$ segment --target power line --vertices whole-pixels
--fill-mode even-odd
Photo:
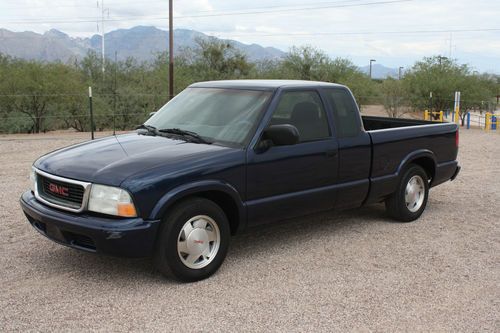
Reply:
[[[316,10],[335,8],[355,7],[359,7],[381,5],[409,2],[414,0],[390,0],[388,1],[378,1],[361,3],[339,4],[311,7],[281,9],[269,10],[258,10],[234,12],[210,13],[206,14],[173,16],[176,19],[200,18],[209,17],[238,16],[245,15],[255,15],[262,14],[283,13]],[[81,18],[83,19],[65,20],[44,20],[34,19],[30,20],[26,19],[22,20],[17,20],[3,21],[4,24],[19,24],[42,23],[55,23],[62,24],[69,23],[73,24],[78,23],[93,23],[97,20],[94,18]],[[145,20],[168,20],[167,16],[150,17],[137,15],[138,16],[126,16],[110,18],[106,19],[107,22],[120,21]]]
[[[286,33],[258,33],[250,32],[246,34],[230,34],[223,37],[216,36],[224,39],[239,37],[270,37],[293,36],[299,37],[303,36],[307,37],[312,36],[325,36],[336,35],[341,36],[364,35],[382,35],[386,34],[393,35],[420,34],[425,34],[466,33],[500,32],[500,28],[457,28],[455,29],[444,29],[422,30],[412,30],[390,31],[347,31],[325,32],[308,32]],[[5,39],[22,39],[22,36],[3,36],[0,32],[0,40]],[[206,34],[209,36],[216,37],[208,33]],[[32,39],[29,37],[24,37],[27,39]]]
[[[391,34],[427,34],[454,33],[477,32],[495,32],[500,31],[500,28],[473,28],[469,29],[447,29],[439,30],[441,29],[431,30],[418,30],[396,31],[371,31],[345,32],[322,32],[300,33],[273,33],[255,34],[255,33],[235,35],[233,34],[224,38],[243,37],[261,37],[288,36],[305,36],[328,35],[368,35]]]
[[[150,4],[155,4],[162,5],[162,7],[166,7],[165,0],[157,0],[149,1],[141,0],[140,2],[134,1],[123,1],[108,3],[109,6],[118,6],[122,7],[127,4],[138,5],[143,6],[145,3]],[[63,8],[95,8],[95,5],[56,5],[54,6],[29,6],[29,9],[40,9]],[[265,6],[253,8],[245,8],[248,9],[253,9],[276,8],[295,7],[304,6],[304,3],[297,3],[297,4]],[[341,0],[339,1],[328,1],[310,2],[309,5],[313,5],[324,4],[352,2],[367,1],[365,0]],[[1,10],[10,9],[26,9],[27,6],[16,6],[12,7],[2,7]],[[204,10],[196,11],[196,13],[200,13],[213,12],[218,10]],[[223,8],[222,10],[227,10],[229,11],[234,9]]]

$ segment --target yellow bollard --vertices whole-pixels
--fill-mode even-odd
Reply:
[[[443,122],[443,116],[444,112],[442,111],[439,112],[440,117],[439,118],[440,122]]]
[[[488,131],[490,130],[491,124],[491,115],[490,113],[486,113],[485,116],[485,130]]]
[[[429,120],[429,112],[430,111],[426,110],[424,112],[424,120]]]

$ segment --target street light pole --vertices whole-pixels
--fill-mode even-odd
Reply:
[[[173,43],[173,0],[169,0],[169,99],[172,99],[174,95],[174,66]]]
[[[399,67],[398,74],[398,79],[401,80],[402,75],[402,71],[403,67]]]
[[[371,80],[372,76],[372,63],[377,61],[374,59],[370,59],[369,72],[369,76]]]

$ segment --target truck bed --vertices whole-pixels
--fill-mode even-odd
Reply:
[[[362,116],[363,124],[366,131],[394,128],[403,127],[423,125],[437,124],[434,122],[415,119],[392,118],[386,117]]]
[[[437,185],[449,179],[456,168],[456,160],[458,148],[456,144],[458,127],[455,123],[440,123],[428,121],[408,119],[362,116],[365,131],[369,134],[372,145],[371,191],[369,201],[377,202],[393,192],[398,181],[399,168],[413,155],[428,156],[435,168],[433,174],[428,176],[432,179],[431,186]]]

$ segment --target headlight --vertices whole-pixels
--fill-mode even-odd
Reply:
[[[34,168],[31,168],[29,179],[30,181],[30,187],[32,192],[35,192],[36,186],[36,174]]]
[[[136,210],[131,197],[128,192],[120,188],[94,184],[92,184],[88,205],[88,210],[95,212],[124,217],[137,217]]]

